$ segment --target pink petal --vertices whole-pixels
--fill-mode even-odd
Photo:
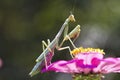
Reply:
[[[103,62],[102,60],[98,67],[93,70],[96,74],[98,72],[103,73],[107,73],[116,72],[120,72],[120,58],[105,58],[107,59],[103,59]]]
[[[43,70],[42,72],[51,71],[59,72],[70,73],[81,73],[82,72],[82,68],[78,68],[76,65],[76,61],[74,60],[67,61],[61,60],[63,61],[60,61],[53,63],[49,66],[48,67],[48,68]]]
[[[114,61],[114,62],[115,63],[110,66],[109,65],[109,69],[107,71],[108,73],[115,72],[120,72],[120,58],[112,58],[113,62]],[[114,59],[114,60],[113,60],[113,59]]]

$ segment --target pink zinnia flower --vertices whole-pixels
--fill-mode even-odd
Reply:
[[[104,54],[103,50],[90,48],[85,48],[79,47],[81,48],[77,48],[72,51],[71,50],[71,54],[75,57],[73,59],[68,61],[62,60],[55,62],[48,66],[47,69],[43,69],[42,71],[44,72],[49,71],[61,72],[66,73],[70,73],[77,74],[75,73],[82,74],[88,74],[93,73],[97,74],[101,73],[99,74],[113,73],[111,72],[115,73],[120,72],[120,58],[103,58],[103,57],[105,53]]]

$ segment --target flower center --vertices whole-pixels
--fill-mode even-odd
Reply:
[[[75,48],[75,49],[71,51],[71,54],[75,55],[81,53],[88,53],[93,52],[103,54],[105,54],[103,50],[98,48],[85,48],[81,47],[79,48]]]

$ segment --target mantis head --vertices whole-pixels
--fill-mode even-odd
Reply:
[[[72,14],[68,17],[70,21],[75,22],[75,19],[73,14]]]

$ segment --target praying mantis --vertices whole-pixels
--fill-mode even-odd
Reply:
[[[71,22],[75,22],[75,19],[73,14],[70,14],[68,18],[67,18],[59,31],[55,37],[50,43],[50,41],[48,38],[47,42],[49,43],[47,43],[44,41],[42,41],[43,45],[43,52],[41,54],[36,60],[37,63],[36,64],[32,70],[29,74],[31,77],[35,75],[40,72],[40,70],[44,67],[48,68],[47,67],[47,65],[51,64],[52,57],[54,56],[54,49],[56,48],[58,50],[69,49],[70,52],[72,50],[68,47],[70,46],[62,47],[61,47],[65,41],[69,40],[73,46],[75,49],[75,47],[72,40],[71,41],[72,37],[74,40],[77,39],[78,35],[79,37],[80,29],[80,25],[77,25],[68,35],[68,23]],[[64,37],[61,43],[60,44],[59,46],[59,40],[63,32],[64,30]]]

